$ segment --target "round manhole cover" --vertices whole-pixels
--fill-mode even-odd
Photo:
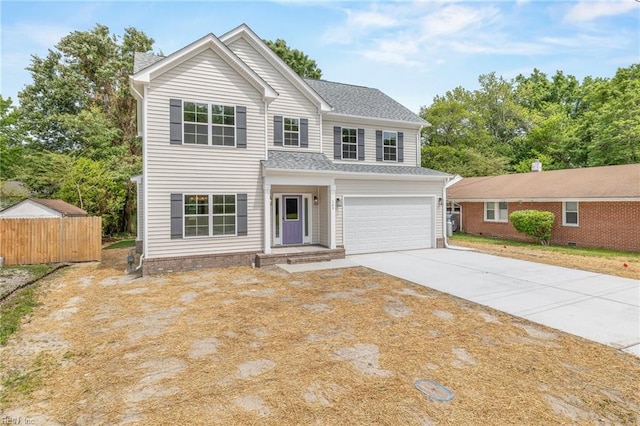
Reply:
[[[414,384],[417,389],[429,398],[436,401],[448,401],[452,400],[454,396],[452,391],[435,381],[427,379],[419,379],[421,380],[416,380]]]

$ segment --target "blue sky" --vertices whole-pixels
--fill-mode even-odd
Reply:
[[[528,0],[506,1],[325,1],[281,0],[255,2],[249,1],[178,1],[102,2],[12,1],[0,0],[1,57],[0,94],[16,99],[17,92],[32,81],[26,69],[33,54],[43,56],[64,36],[75,30],[89,30],[97,23],[107,25],[113,33],[121,35],[126,27],[136,27],[155,40],[154,51],[168,54],[209,33],[220,35],[242,23],[248,24],[260,37],[272,40],[282,38],[317,61],[324,79],[379,88],[417,113],[420,106],[432,104],[433,97],[459,86],[472,90],[478,88],[477,79],[480,74],[495,72],[510,80],[520,73],[529,74],[535,67],[552,76],[558,69],[581,80],[586,76],[611,78],[618,68],[640,62],[640,0],[582,1],[548,1]]]

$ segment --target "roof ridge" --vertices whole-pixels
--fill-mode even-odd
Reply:
[[[324,79],[320,79],[304,78],[305,81],[317,81],[335,84],[343,85],[347,86],[364,88],[372,90],[376,90],[382,93],[378,88],[348,83],[346,83],[334,81]]]

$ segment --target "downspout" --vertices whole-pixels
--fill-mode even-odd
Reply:
[[[265,153],[264,151],[265,160],[268,160],[268,103],[265,99],[264,104],[264,133],[265,149],[264,147]]]
[[[443,233],[443,242],[444,248],[449,249],[448,240],[447,218],[446,209],[447,204],[446,193],[447,184],[454,176],[446,178],[443,186],[442,197],[443,203],[442,203]]]

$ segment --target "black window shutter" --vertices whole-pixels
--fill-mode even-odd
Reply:
[[[170,99],[170,144],[182,144],[182,100],[178,99]]]
[[[376,130],[376,161],[383,161],[383,150],[382,131],[380,130]]]
[[[283,146],[283,117],[281,116],[274,116],[274,145],[279,146]]]
[[[247,148],[247,137],[246,114],[246,106],[236,106],[236,148]]]
[[[334,126],[334,159],[341,159],[342,157],[341,147],[342,141],[342,128],[338,126]]]
[[[397,161],[399,162],[403,162],[403,132],[398,132],[397,135]]]
[[[363,129],[358,129],[357,134],[357,151],[358,155],[357,156],[359,161],[364,161],[365,159],[365,130]]]
[[[300,118],[300,147],[305,148],[309,147],[308,146],[308,119],[304,118]]]
[[[171,239],[179,239],[183,238],[183,194],[171,194],[171,205],[170,212],[171,224]]]
[[[247,193],[243,194],[237,194],[236,199],[237,231],[238,236],[247,236]]]

